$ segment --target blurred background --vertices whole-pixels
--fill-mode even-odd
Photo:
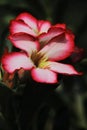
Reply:
[[[81,59],[75,63],[72,64],[85,73],[80,77],[73,77],[75,76],[69,77],[70,76],[65,77],[64,76],[62,81],[61,81],[59,87],[54,90],[50,90],[50,87],[42,89],[39,86],[34,89],[26,87],[28,89],[21,89],[24,90],[23,94],[16,94],[16,95],[9,89],[4,85],[0,85],[1,86],[0,91],[0,130],[55,130],[65,130],[63,129],[72,130],[87,130],[87,24],[87,1],[85,0],[30,0],[0,0],[0,57],[1,57],[3,53],[6,46],[11,50],[12,46],[8,40],[7,37],[9,33],[9,23],[11,19],[13,19],[19,14],[23,12],[28,12],[30,13],[38,19],[48,20],[52,22],[52,24],[60,23],[64,23],[68,26],[67,27],[71,29],[75,35],[75,42],[77,47],[85,49],[84,50],[84,55],[77,55],[83,59]],[[75,58],[76,54],[74,57]]]

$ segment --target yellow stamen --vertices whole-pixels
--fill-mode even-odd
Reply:
[[[41,60],[39,63],[38,67],[40,68],[44,68],[45,69],[49,67],[49,62],[47,61]]]
[[[43,68],[48,68],[49,64],[48,59],[45,54],[40,53],[40,52],[35,51],[33,52],[32,53],[31,58],[34,63],[36,66],[36,67]]]

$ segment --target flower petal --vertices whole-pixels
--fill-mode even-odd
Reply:
[[[29,57],[26,57],[28,56],[24,53],[18,52],[12,52],[14,53],[9,53],[3,56],[2,59],[2,65],[5,70],[10,73],[12,73],[16,70],[22,68],[26,70],[30,70],[34,65],[32,61],[31,61]]]
[[[50,27],[51,27],[51,23],[48,21],[39,20],[38,22],[39,32],[40,34],[44,32],[47,32]]]
[[[75,36],[72,32],[72,30],[68,29],[66,29],[66,24],[57,24],[52,27],[58,27],[66,30],[66,32],[68,32],[74,39],[75,37]]]
[[[54,26],[54,27],[58,27],[64,29],[66,29],[66,24],[57,24],[55,25]]]
[[[27,25],[27,24],[22,21],[12,20],[10,23],[10,33],[12,34],[21,32],[29,34],[35,36],[37,35],[34,30]]]
[[[70,36],[71,35],[72,38],[75,39],[75,36],[72,32],[72,30],[68,29],[67,32]]]
[[[38,26],[37,28],[37,19],[30,14],[26,12],[19,14],[16,19],[17,20],[21,20],[25,22],[28,26],[34,30],[37,30]]]
[[[45,53],[46,55],[49,59],[50,60],[52,60],[57,61],[62,60],[66,58],[71,55],[71,54],[74,49],[74,41],[72,37],[72,36],[67,33],[63,34],[65,33],[62,34],[59,36],[50,41],[51,42],[47,44],[41,51],[41,53]]]
[[[77,72],[72,65],[59,63],[55,62],[49,62],[49,69],[55,72],[64,74],[75,75],[81,75],[82,73]]]
[[[39,36],[39,42],[45,45],[47,43],[52,39],[57,36],[63,33],[64,33],[65,30],[61,28],[57,27],[51,27],[48,32],[49,33],[44,33]]]
[[[57,79],[57,74],[56,73],[51,71],[47,69],[34,68],[33,70],[32,68],[31,74],[33,79],[38,82],[45,83],[57,83],[58,82]]]
[[[18,34],[10,35],[9,38],[11,42],[12,42],[14,46],[25,51],[30,54],[32,51],[40,49],[39,48],[39,43],[33,39],[30,35],[23,33],[16,33]]]

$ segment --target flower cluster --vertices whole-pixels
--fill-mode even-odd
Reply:
[[[58,81],[58,73],[65,74],[73,75],[77,75],[81,74],[77,72],[72,65],[60,63],[59,61],[63,60],[70,56],[71,55],[73,51],[75,46],[74,41],[74,36],[72,32],[68,29],[67,29],[65,24],[59,24],[53,25],[48,21],[42,20],[38,20],[30,14],[28,13],[20,13],[15,19],[11,21],[10,26],[10,32],[9,39],[13,45],[14,46],[20,49],[20,52],[13,52],[4,54],[1,61],[2,62],[2,66],[5,71],[11,74],[18,70],[22,69],[21,68],[25,70],[29,70],[33,79],[34,80],[38,82],[45,83],[57,83]]]

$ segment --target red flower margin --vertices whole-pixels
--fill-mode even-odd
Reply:
[[[15,20],[11,21],[10,28],[10,34],[9,38],[13,45],[18,48],[22,50],[23,51],[18,52],[14,52],[3,55],[2,60],[2,65],[5,70],[9,73],[12,73],[22,68],[25,70],[29,70],[31,71],[31,75],[34,80],[38,82],[47,83],[57,83],[58,81],[58,73],[64,74],[75,75],[79,75],[82,73],[78,73],[74,68],[72,65],[59,63],[60,60],[64,60],[66,58],[70,56],[74,49],[74,36],[70,30],[67,30],[65,24],[59,24],[52,26],[49,21],[38,20],[31,15],[27,13],[23,13],[19,15]]]

